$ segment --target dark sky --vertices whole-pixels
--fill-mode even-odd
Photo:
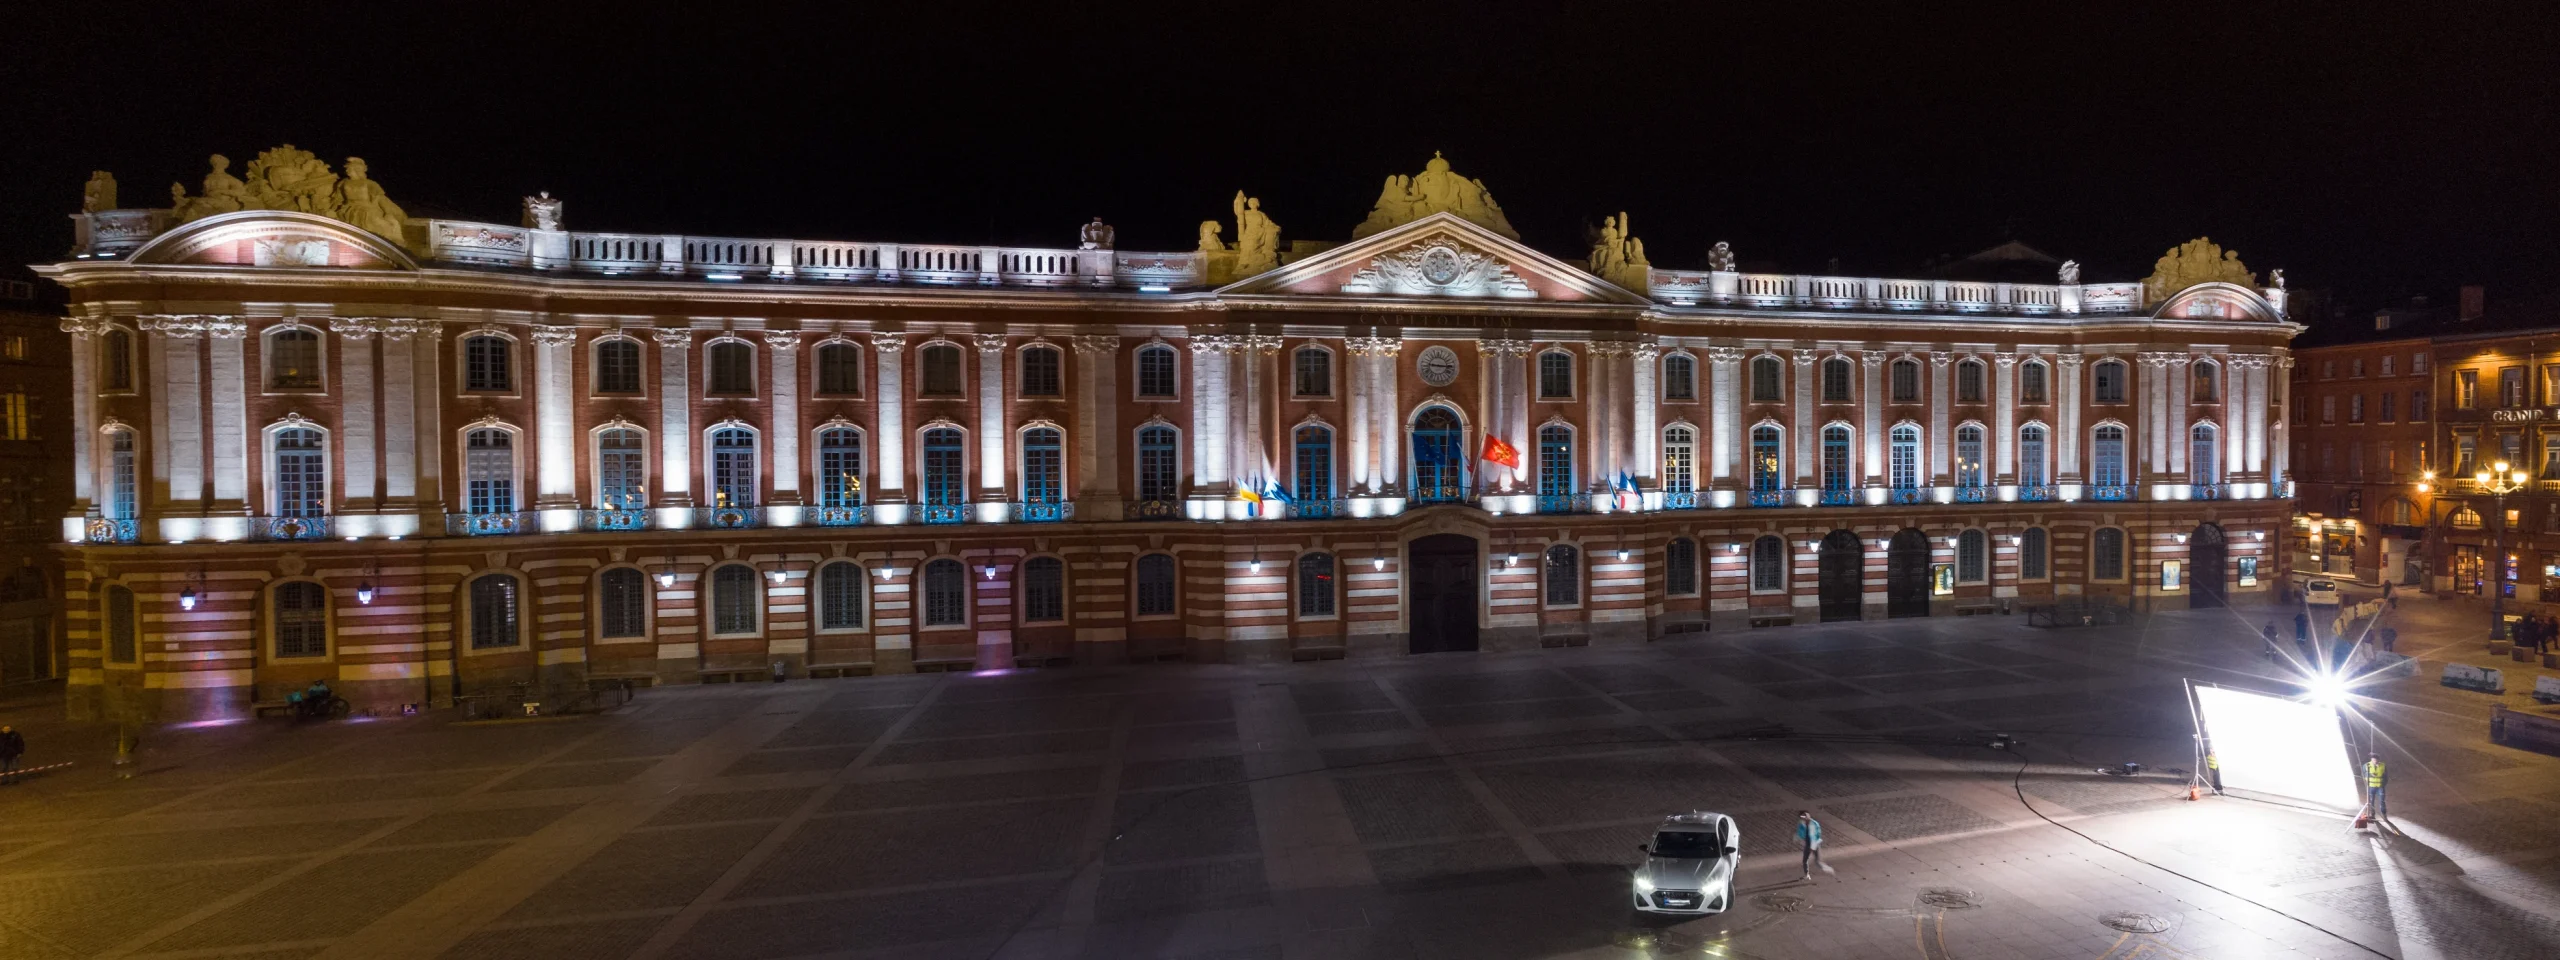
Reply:
[[[1794,271],[1900,272],[2014,237],[2088,264],[2091,280],[2138,278],[2165,248],[2203,233],[2346,303],[2485,282],[2495,300],[2560,286],[2560,140],[2554,118],[2560,23],[2534,5],[2406,4],[2385,15],[2325,4],[2098,7],[2076,4],[1847,4],[1766,16],[1731,3],[1625,4],[1041,4],[1039,11],[908,2],[940,19],[880,20],[886,2],[796,12],[768,4],[616,4],[581,14],[538,3],[445,5],[238,6],[203,4],[135,9],[53,3],[15,13],[0,59],[11,136],[0,137],[0,252],[19,264],[60,255],[87,170],[113,170],[127,205],[161,204],[172,179],[195,185],[215,150],[242,166],[260,149],[289,140],[335,163],[354,153],[410,212],[514,222],[518,195],[545,188],[565,198],[571,228],[871,240],[1071,244],[1076,224],[1097,213],[1118,225],[1123,248],[1189,248],[1199,219],[1225,217],[1234,190],[1251,190],[1291,238],[1346,239],[1389,173],[1415,173],[1436,148],[1489,186],[1532,245],[1578,257],[1587,225],[1624,208],[1658,266],[1699,267],[1710,242],[1731,240],[1747,264]]]

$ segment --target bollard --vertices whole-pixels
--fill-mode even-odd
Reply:
[[[771,683],[781,683],[786,680],[787,672],[786,662],[781,661],[774,661],[771,666]]]

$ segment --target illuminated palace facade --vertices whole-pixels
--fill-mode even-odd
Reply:
[[[411,219],[396,239],[311,213],[245,210],[189,219],[125,208],[82,214],[76,256],[40,269],[71,292],[77,509],[64,519],[73,710],[135,710],[167,720],[230,716],[322,677],[364,709],[620,678],[666,683],[748,678],[1149,661],[1276,661],[1617,642],[1825,620],[1984,613],[2053,600],[2183,606],[2273,584],[2267,533],[2286,522],[2282,290],[2211,281],[2152,296],[2141,282],[2031,284],[1739,273],[1721,245],[1705,271],[1563,261],[1513,240],[1506,223],[1421,202],[1347,242],[1297,243],[1259,264],[1250,222],[1234,248],[1134,253],[1100,238],[1062,249],[694,238]],[[1516,467],[1486,458],[1489,437],[1516,451]]]

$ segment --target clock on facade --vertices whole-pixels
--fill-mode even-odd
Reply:
[[[1445,387],[1454,381],[1458,372],[1458,359],[1456,353],[1448,347],[1435,345],[1427,348],[1420,353],[1417,362],[1418,373],[1425,383],[1434,387]]]

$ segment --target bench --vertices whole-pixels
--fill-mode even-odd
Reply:
[[[1065,667],[1073,664],[1073,658],[1067,655],[1045,654],[1018,654],[1012,658],[1017,669]]]
[[[915,660],[913,665],[916,673],[946,672],[973,672],[976,668],[975,658],[931,658]]]
[[[811,662],[806,669],[810,678],[830,678],[860,676],[869,676],[873,674],[875,665],[871,660],[853,661]]]
[[[1309,662],[1345,659],[1347,652],[1347,646],[1309,646],[1307,647],[1294,647],[1291,651],[1292,662]]]
[[[281,713],[289,713],[294,706],[291,702],[283,700],[274,700],[270,701],[252,701],[252,717],[263,717],[271,711]]]
[[[1590,638],[1588,634],[1565,634],[1561,635],[1547,635],[1540,638],[1541,647],[1549,649],[1573,647],[1585,647],[1589,645]]]

